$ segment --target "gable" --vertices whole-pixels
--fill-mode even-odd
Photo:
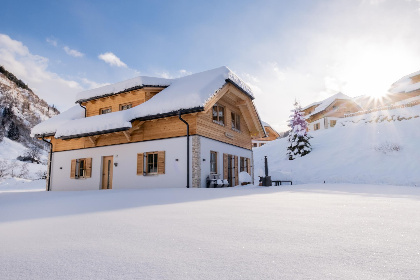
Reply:
[[[209,112],[216,103],[220,101],[226,102],[231,105],[234,110],[240,113],[247,128],[252,138],[259,138],[265,136],[265,132],[261,121],[259,115],[253,102],[250,97],[243,92],[235,85],[231,83],[226,83],[224,87],[205,104],[204,109],[204,113]]]

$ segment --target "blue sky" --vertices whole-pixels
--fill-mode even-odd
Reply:
[[[279,130],[286,130],[286,122],[295,97],[304,105],[327,97],[339,91],[352,96],[385,92],[396,79],[420,69],[420,37],[417,30],[420,25],[420,2],[416,0],[346,0],[324,1],[320,0],[272,1],[52,1],[16,1],[2,1],[0,15],[0,63],[23,80],[50,104],[56,104],[62,111],[73,104],[75,93],[107,83],[111,83],[141,75],[168,77],[176,77],[226,65],[254,88],[257,107],[263,119]]]

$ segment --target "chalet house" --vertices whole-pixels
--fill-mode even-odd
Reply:
[[[253,148],[260,147],[269,142],[277,139],[280,137],[279,133],[267,123],[263,121],[262,122],[263,126],[266,133],[266,136],[261,138],[252,139],[252,144]]]
[[[355,112],[362,110],[360,106],[353,101],[353,99],[342,93],[338,93],[322,101],[313,103],[301,109],[308,123],[309,130],[327,129],[336,125],[338,119],[343,117],[347,114]]]
[[[77,95],[77,105],[33,128],[32,135],[49,143],[51,148],[47,190],[84,190],[159,187],[206,187],[206,178],[211,174],[218,174],[232,186],[238,185],[238,172],[245,171],[252,175],[252,138],[259,138],[265,136],[265,131],[253,102],[253,93],[247,85],[225,66],[215,69],[175,79],[167,79],[148,77],[140,77],[95,89],[82,92]]]

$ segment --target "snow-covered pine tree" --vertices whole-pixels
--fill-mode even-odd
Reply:
[[[295,102],[294,107],[293,114],[289,117],[291,117],[289,121],[289,126],[291,130],[288,137],[289,145],[287,154],[290,160],[294,159],[298,156],[302,157],[310,153],[312,149],[308,139],[312,138],[307,134],[307,123],[301,111],[301,108],[298,102]]]

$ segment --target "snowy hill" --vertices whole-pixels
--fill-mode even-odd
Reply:
[[[25,84],[1,66],[0,67],[0,181],[5,178],[10,177],[16,177],[28,179],[35,179],[40,177],[46,170],[46,151],[47,147],[40,141],[30,137],[30,130],[37,124],[59,113],[59,111],[40,98]],[[25,157],[30,150],[38,155],[33,158],[40,162],[40,164],[26,161],[26,162],[17,160],[18,157]]]
[[[334,128],[311,132],[311,143],[313,151],[306,156],[292,161],[288,160],[286,155],[288,143],[287,138],[276,140],[254,150],[255,179],[258,183],[258,176],[263,176],[264,164],[264,156],[268,156],[269,174],[274,179],[292,179],[294,183],[361,183],[405,185],[413,185],[420,186],[420,151],[419,147],[420,139],[420,105],[412,107],[373,112],[374,113],[342,119]]]

